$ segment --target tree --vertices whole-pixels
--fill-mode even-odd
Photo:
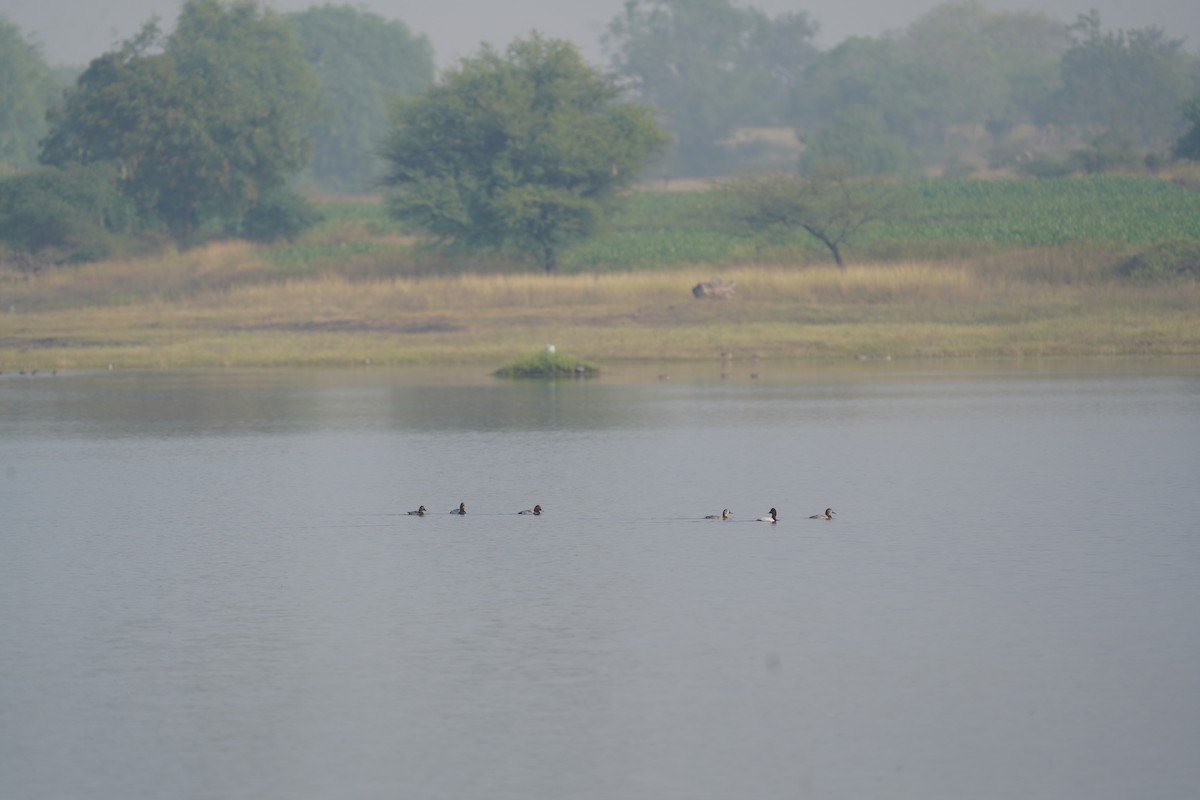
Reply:
[[[311,130],[313,153],[310,178],[324,190],[355,192],[370,188],[382,173],[382,162],[377,154],[389,130],[388,108],[393,98],[417,94],[432,85],[435,71],[432,45],[426,37],[414,35],[403,22],[387,20],[375,14],[348,6],[325,5],[288,16],[297,30],[303,52],[320,84],[320,114]]]
[[[190,0],[183,6],[176,29],[164,43],[153,20],[137,37],[91,63],[55,117],[41,156],[43,163],[60,166],[110,161],[116,164],[123,190],[136,201],[143,218],[161,220],[179,241],[189,242],[203,225],[216,223],[235,231],[246,211],[270,192],[280,189],[287,178],[308,161],[307,130],[315,99],[315,83],[291,29],[282,18],[261,9],[254,0]]]
[[[0,16],[0,170],[25,168],[36,163],[39,141],[46,133],[45,113],[57,90],[57,84],[39,49],[25,40],[18,28]]]
[[[825,126],[849,109],[870,109],[883,120],[886,133],[903,137],[909,146],[927,140],[938,131],[938,109],[940,90],[951,77],[906,58],[905,50],[897,39],[886,37],[875,39],[856,37],[847,40],[821,56],[808,71],[809,83],[796,104],[797,126],[803,139],[803,131]]]
[[[737,178],[725,185],[721,205],[723,216],[749,236],[779,240],[799,228],[804,230],[828,249],[839,268],[844,268],[843,247],[866,225],[900,214],[905,198],[898,187],[853,182],[842,164],[830,163],[816,169],[813,177],[806,179],[794,174],[772,174]]]
[[[909,152],[921,152],[930,160],[946,154],[957,135],[984,127],[1000,136],[1030,119],[1052,90],[1060,56],[1067,46],[1064,27],[1042,15],[1025,12],[990,13],[978,2],[951,2],[938,5],[902,32],[875,38],[852,38],[818,57],[806,74],[808,80],[797,94],[793,120],[802,139],[813,138],[805,132],[830,126],[831,121],[850,111],[870,110],[883,122],[886,135],[902,137]]]
[[[676,139],[673,157],[681,171],[694,175],[713,174],[727,165],[728,157],[720,143],[740,126],[781,124],[791,95],[816,52],[813,42],[818,27],[803,12],[770,19],[754,8],[738,8],[728,0],[627,0],[623,13],[610,22],[605,40],[615,70],[629,81],[642,97],[663,111],[666,126]]]
[[[1200,96],[1196,96],[1183,105],[1183,117],[1192,126],[1176,142],[1173,149],[1173,153],[1176,158],[1195,160],[1200,160]]]
[[[1179,105],[1196,89],[1193,77],[1197,61],[1184,50],[1182,39],[1169,39],[1161,28],[1153,28],[1103,33],[1098,11],[1080,17],[1071,28],[1073,42],[1061,61],[1061,86],[1048,113],[1048,121],[1093,132],[1108,130],[1135,138],[1141,145],[1155,147],[1177,135]]]
[[[547,272],[556,272],[562,246],[593,231],[615,197],[616,190],[631,183],[654,155],[662,151],[668,141],[647,108],[622,100],[617,83],[588,67],[572,44],[534,36],[514,41],[503,56],[486,45],[477,57],[464,59],[427,92],[398,104],[394,127],[383,151],[389,169],[382,183],[394,190],[389,204],[393,215],[413,222],[435,235],[475,248],[507,246],[534,256]]]
[[[851,107],[840,113],[829,124],[806,136],[804,140],[806,147],[800,163],[806,174],[819,165],[835,162],[841,163],[850,174],[857,176],[878,176],[904,173],[908,168],[909,156],[905,140],[901,137],[887,132],[883,119],[875,110],[863,107]]]

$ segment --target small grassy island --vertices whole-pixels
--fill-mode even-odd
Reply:
[[[509,378],[549,378],[572,377],[592,377],[599,373],[598,366],[557,351],[552,345],[545,350],[525,356],[504,366],[493,373],[496,377]]]

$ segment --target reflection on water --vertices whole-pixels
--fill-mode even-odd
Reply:
[[[820,368],[722,364],[622,369],[595,381],[499,382],[476,370],[212,372],[0,378],[0,797],[797,797],[1187,797],[1200,782],[1200,626],[1200,544],[1195,476],[1200,448],[1200,362],[1160,359],[1021,364],[873,364]],[[805,519],[829,505],[840,513],[830,524]],[[778,526],[751,522],[776,505]],[[701,517],[731,507],[728,523]],[[537,501],[544,517],[517,516]],[[433,514],[407,517],[421,503]]]

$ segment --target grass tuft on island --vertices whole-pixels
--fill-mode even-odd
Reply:
[[[572,377],[591,377],[598,374],[599,368],[594,364],[586,362],[564,353],[560,353],[548,348],[542,351],[525,356],[502,367],[493,373],[496,377],[507,378],[549,378]]]

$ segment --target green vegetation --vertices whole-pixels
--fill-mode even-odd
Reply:
[[[592,234],[616,198],[616,189],[632,184],[649,159],[668,144],[647,108],[621,100],[618,85],[587,66],[574,46],[564,42],[533,37],[512,43],[504,56],[488,48],[445,73],[436,88],[397,106],[396,126],[383,152],[390,168],[383,182],[393,190],[390,201],[394,215],[458,245],[477,250],[507,248],[533,256],[546,272],[557,272],[560,253],[571,243]]]
[[[1183,109],[1183,115],[1189,126],[1188,130],[1182,134],[1175,144],[1172,152],[1179,159],[1200,160],[1200,95],[1188,100]]]
[[[237,233],[247,212],[270,194],[285,192],[285,180],[308,162],[307,124],[315,104],[315,80],[303,58],[292,27],[251,0],[189,0],[183,6],[175,31],[163,41],[154,21],[119,49],[93,60],[55,115],[40,160],[55,167],[103,163],[112,164],[120,189],[136,204],[143,226],[164,225],[179,243],[192,243],[215,232]]]
[[[1187,102],[1200,93],[1200,55],[1159,27],[1107,30],[1095,11],[1073,21],[1027,11],[993,11],[977,0],[948,0],[901,28],[876,37],[854,37],[823,50],[817,43],[820,20],[803,11],[771,15],[737,0],[629,0],[599,36],[615,80],[652,106],[674,141],[657,167],[664,176],[725,176],[767,169],[794,170],[804,142],[808,161],[841,160],[855,174],[901,174],[931,166],[959,176],[986,166],[1044,174],[1075,152],[1092,168],[1110,169],[1112,154],[1160,165],[1169,158],[1191,158]],[[60,65],[47,65],[37,44],[5,19],[0,25],[0,176],[32,166],[47,133],[46,112],[78,128],[61,145],[106,144],[143,176],[167,150],[192,154],[175,162],[180,187],[213,170],[212,150],[229,149],[228,196],[239,197],[239,171],[249,163],[246,151],[270,140],[295,156],[295,140],[312,140],[312,161],[301,164],[304,188],[338,192],[367,191],[383,171],[377,152],[387,137],[392,101],[421,94],[435,83],[433,52],[428,39],[402,22],[347,5],[321,5],[298,13],[274,14],[262,0],[190,0],[183,5],[179,28],[158,47],[149,32],[95,60],[64,104],[58,84],[77,77]],[[295,52],[306,63],[309,87],[296,96]],[[92,159],[96,153],[50,150],[49,159]],[[1104,138],[1129,145],[1130,154],[1090,145]],[[237,235],[238,225],[217,224],[204,234]],[[294,113],[319,94],[317,117]],[[106,110],[108,136],[93,142]],[[148,139],[162,142],[164,151],[144,152]]]
[[[818,169],[812,178],[805,180],[796,175],[776,175],[755,176],[734,180],[723,188],[722,216],[734,222],[749,235],[768,242],[785,240],[802,229],[827,248],[839,267],[845,267],[841,248],[871,223],[902,216],[904,199],[902,188],[895,185],[864,184],[853,182],[839,161]]]
[[[713,224],[719,192],[636,193],[604,233],[567,251],[562,275],[542,275],[519,260],[432,250],[388,220],[382,201],[348,197],[318,203],[323,219],[292,243],[268,245],[228,242],[140,258],[122,258],[35,272],[0,267],[0,308],[7,309],[0,341],[0,370],[264,365],[500,363],[545,341],[591,361],[706,359],[723,352],[765,358],[1023,356],[1200,352],[1200,287],[1194,270],[1200,238],[1200,195],[1177,183],[1143,178],[1091,177],[1048,181],[938,181],[916,185],[907,218],[864,228],[843,270],[831,264],[821,245],[804,232],[755,252],[753,241]],[[735,297],[721,302],[694,300],[690,288],[715,276],[737,284]],[[596,256],[602,246],[618,256],[586,268],[569,265],[571,259]]]
[[[389,105],[399,97],[408,97],[428,89],[434,81],[434,54],[428,38],[413,33],[405,23],[347,5],[321,5],[288,16],[298,34],[302,50],[320,84],[320,110],[311,132],[313,158],[302,178],[324,191],[355,192],[371,191],[384,171],[378,152],[389,130]]]
[[[599,368],[595,365],[549,348],[545,350],[531,354],[516,360],[498,369],[493,374],[498,377],[511,378],[548,378],[571,377],[592,377],[599,373]]]
[[[673,173],[695,176],[719,175],[761,155],[757,147],[730,147],[728,143],[738,127],[785,125],[790,123],[779,114],[794,105],[796,87],[806,86],[805,69],[818,54],[814,42],[818,26],[804,11],[770,18],[754,7],[745,8],[726,0],[630,0],[610,24],[604,42],[612,56],[612,67],[663,113],[665,124],[677,141],[668,159]]]
[[[1072,45],[1063,55],[1060,68],[1061,84],[1053,96],[1046,116],[1050,121],[1102,131],[1136,140],[1145,146],[1159,146],[1171,140],[1179,124],[1181,102],[1196,90],[1196,59],[1185,50],[1183,39],[1170,39],[1161,28],[1108,32],[1102,29],[1099,13],[1093,10],[1071,25]]]
[[[42,168],[18,174],[0,182],[0,237],[18,252],[41,253],[41,257],[27,257],[21,263],[37,270],[58,258],[76,262],[109,257],[120,251],[122,243],[120,235],[135,227],[135,214],[131,203],[116,188],[111,165],[97,164],[62,169]]]
[[[804,12],[771,15],[733,0],[629,0],[602,36],[612,74],[586,66],[573,44],[533,37],[463,59],[436,79],[430,42],[402,22],[341,4],[277,15],[260,0],[186,0],[174,31],[162,35],[152,20],[132,39],[93,60],[81,74],[46,65],[38,47],[6,20],[0,24],[0,181],[34,170],[34,157],[53,169],[103,165],[134,215],[96,214],[80,225],[71,177],[17,181],[3,193],[32,192],[9,205],[29,211],[40,200],[77,218],[58,226],[44,213],[33,235],[9,225],[2,243],[9,256],[44,267],[175,244],[186,248],[222,238],[297,239],[318,217],[297,193],[365,191],[390,183],[397,223],[388,235],[428,233],[438,238],[438,253],[407,260],[426,272],[529,259],[549,271],[719,261],[811,259],[824,248],[837,258],[897,258],[1002,248],[1024,235],[1022,244],[1122,240],[1125,236],[1055,233],[1053,208],[1037,230],[1021,222],[987,236],[975,231],[940,238],[902,232],[912,220],[894,214],[845,238],[834,227],[738,240],[720,217],[665,225],[657,214],[635,224],[614,223],[623,190],[650,170],[657,177],[801,172],[819,180],[822,165],[839,162],[848,176],[895,179],[938,174],[956,179],[995,170],[1041,178],[1167,172],[1196,155],[1200,57],[1156,27],[1107,31],[1095,11],[1070,24],[1033,12],[993,12],[974,0],[943,2],[901,30],[877,37],[855,37],[824,51],[815,44],[819,21]],[[986,215],[995,228],[1013,219],[999,208]],[[853,187],[865,200],[886,189]],[[57,84],[77,78],[64,95]]]
[[[36,161],[39,140],[46,135],[45,109],[52,100],[58,86],[39,49],[24,38],[18,28],[0,14],[0,177],[10,170],[31,167]]]
[[[1163,242],[1150,247],[1121,262],[1118,267],[1119,274],[1129,278],[1145,281],[1161,281],[1182,278],[1192,280],[1200,279],[1200,241],[1185,240]]]
[[[1193,163],[1200,109],[1200,58],[1156,28],[1106,32],[1094,12],[1070,26],[1036,13],[993,13],[972,0],[941,4],[901,31],[818,50],[815,21],[803,13],[770,16],[730,0],[629,0],[604,37],[614,74],[590,68],[573,44],[534,36],[462,60],[435,80],[428,41],[402,24],[345,5],[280,16],[256,0],[186,0],[175,31],[162,36],[155,24],[89,64],[65,95],[53,90],[68,71],[49,67],[15,27],[0,19],[0,309],[9,309],[0,339],[0,364],[54,366],[327,363],[499,362],[548,340],[589,358],[701,358],[723,350],[789,356],[1196,352],[1196,248],[1200,238],[1200,174]],[[722,302],[693,301],[689,288],[714,277],[737,285]],[[727,175],[724,191],[679,191],[678,174]],[[389,199],[300,195],[365,188],[377,177],[393,191]],[[664,192],[634,186],[652,165]]]
[[[1028,247],[1075,247],[1100,251],[1136,247],[1173,239],[1200,240],[1200,193],[1176,182],[1143,177],[1092,176],[1037,180],[926,180],[904,185],[903,213],[882,219],[860,229],[844,254],[848,259],[872,261],[987,254]],[[718,204],[718,192],[646,192],[635,194],[605,232],[568,250],[563,259],[564,271],[650,269],[683,265],[758,262],[813,262],[829,251],[802,229],[775,228],[777,236],[748,240]],[[861,188],[870,200],[886,201],[897,190],[896,184],[862,184]]]

